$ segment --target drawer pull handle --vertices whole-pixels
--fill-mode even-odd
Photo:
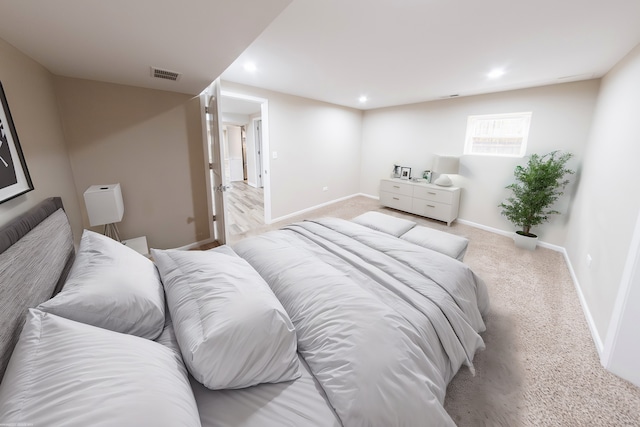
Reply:
[[[436,207],[433,205],[427,205],[427,207],[434,208]]]
[[[399,189],[401,187],[394,185],[393,188],[395,188]]]
[[[438,193],[432,192],[428,192],[428,194],[432,195],[436,195]]]
[[[399,201],[401,199],[394,197],[393,196],[393,200],[395,200]]]

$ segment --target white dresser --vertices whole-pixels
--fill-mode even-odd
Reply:
[[[382,205],[418,215],[446,222],[448,226],[456,219],[458,215],[460,195],[460,188],[456,187],[441,187],[433,184],[396,179],[382,179],[380,185],[380,201]]]

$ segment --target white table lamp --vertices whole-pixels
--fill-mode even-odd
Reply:
[[[436,155],[433,170],[435,172],[441,174],[436,180],[434,184],[447,187],[452,185],[452,179],[446,174],[457,174],[459,171],[459,157],[451,156],[440,156]]]
[[[124,212],[124,208],[120,184],[100,185],[94,185],[88,188],[84,193],[84,197],[90,224],[92,226],[105,225],[103,234],[116,240],[121,242],[116,223],[122,220]]]

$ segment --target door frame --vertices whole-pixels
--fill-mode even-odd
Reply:
[[[209,227],[210,239],[218,241],[221,245],[226,243],[228,233],[225,219],[226,209],[224,201],[224,189],[226,186],[225,178],[223,145],[222,125],[221,116],[219,108],[220,94],[220,79],[217,79],[201,92],[199,96],[201,107],[202,137],[203,143],[205,170],[205,180],[207,188],[206,195],[209,222]],[[209,129],[208,114],[207,110],[213,97],[216,97],[216,111],[218,126],[217,130],[219,143],[219,162],[221,181],[221,212],[216,212],[214,222],[214,207],[215,199],[213,193],[215,191],[213,187],[212,177],[213,171],[210,164],[213,163],[212,144],[209,139]],[[220,225],[220,233],[216,233],[217,225]]]
[[[262,162],[262,173],[264,197],[264,218],[265,224],[271,224],[271,191],[270,168],[270,156],[264,154],[270,152],[269,147],[269,138],[268,99],[259,97],[252,96],[225,90],[221,90],[220,96],[234,98],[259,103],[261,107],[262,133],[262,145],[263,149]]]
[[[636,222],[622,276],[620,285],[609,325],[601,358],[601,363],[606,369],[640,387],[640,374],[637,367],[637,361],[640,356],[640,344],[637,339],[637,327],[640,316],[640,214],[639,212]]]
[[[251,118],[251,125],[253,130],[254,142],[254,148],[256,161],[260,166],[260,172],[256,178],[256,186],[259,188],[264,188],[263,177],[264,179],[263,169],[262,164],[263,166],[264,149],[262,140],[262,136],[261,134],[258,145],[257,132],[258,122],[260,122],[261,133],[262,135],[262,117],[258,118]]]

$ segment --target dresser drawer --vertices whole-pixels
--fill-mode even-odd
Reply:
[[[380,191],[380,202],[384,205],[396,209],[404,211],[411,211],[412,205],[412,200],[411,196],[407,195],[398,194],[392,193],[385,191]]]
[[[453,204],[454,192],[446,190],[442,190],[429,187],[419,186],[414,187],[413,197],[425,200],[448,204]]]
[[[412,196],[413,192],[413,187],[411,184],[398,182],[396,181],[382,180],[380,185],[381,185],[380,191],[385,192],[394,193],[408,196]]]
[[[452,206],[448,204],[414,198],[413,200],[411,212],[423,216],[448,222],[452,221],[456,217],[452,212]]]

